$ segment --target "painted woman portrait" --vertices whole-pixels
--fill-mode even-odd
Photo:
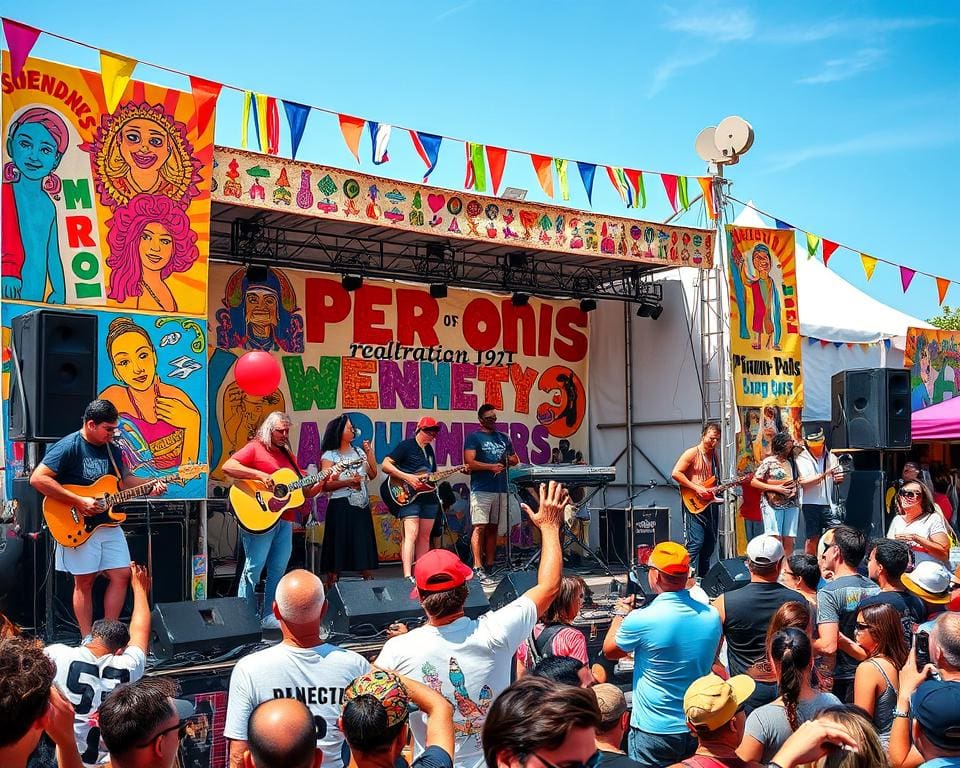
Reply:
[[[107,240],[110,250],[106,263],[111,269],[107,297],[118,302],[135,299],[135,309],[174,312],[178,310],[177,302],[165,279],[172,274],[188,271],[198,258],[197,236],[190,228],[190,222],[184,210],[170,199],[159,195],[138,194],[127,205],[119,207],[110,222]]]
[[[297,297],[287,276],[280,270],[265,267],[263,276],[250,277],[253,270],[238,269],[228,278],[224,294],[224,308],[217,310],[217,346],[223,349],[238,349],[295,352],[304,352],[304,321],[297,305]]]
[[[765,349],[780,350],[782,334],[782,304],[779,289],[772,273],[775,263],[770,249],[764,244],[760,243],[752,249],[750,268],[745,262],[743,255],[738,248],[734,247],[731,253],[735,268],[732,272],[740,317],[741,338],[747,338],[745,321],[748,319],[745,289],[749,289],[751,311],[749,315],[749,329],[755,335],[751,347],[756,350]]]
[[[99,396],[114,403],[119,411],[124,435],[137,441],[132,447],[142,462],[148,459],[152,469],[163,470],[198,461],[200,440],[200,413],[189,397],[183,390],[160,380],[157,370],[158,359],[154,345],[146,330],[126,317],[117,317],[109,325],[105,343],[114,376],[119,383],[106,388]]]
[[[8,126],[6,148],[10,161],[3,166],[2,203],[2,298],[59,304],[65,303],[65,285],[58,238],[57,209],[54,201],[59,199],[61,180],[55,173],[69,145],[70,134],[67,124],[59,114],[47,108],[35,107],[22,111]]]
[[[199,194],[198,187],[200,162],[194,157],[185,126],[166,113],[162,105],[129,102],[120,106],[113,115],[104,115],[94,140],[80,148],[91,152],[99,194],[103,204],[111,208],[125,205],[138,194],[162,195],[185,207]]]

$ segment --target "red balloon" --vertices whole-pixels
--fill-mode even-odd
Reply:
[[[245,393],[259,397],[269,395],[277,389],[281,376],[281,368],[279,362],[269,353],[262,351],[252,351],[246,353],[238,359],[234,371],[236,383]]]

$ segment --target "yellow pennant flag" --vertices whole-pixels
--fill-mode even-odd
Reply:
[[[567,172],[568,161],[565,159],[555,158],[554,162],[558,177],[562,200],[566,201],[570,200]]]
[[[877,263],[877,259],[862,252],[860,255],[863,268],[868,282],[872,277]]]
[[[251,105],[254,96],[251,91],[245,91],[243,97],[241,133],[241,148],[248,149],[248,127]]]
[[[133,74],[137,61],[108,51],[100,50],[101,77],[107,108],[111,114],[115,111],[122,97]]]
[[[806,239],[808,255],[808,259],[813,257],[816,253],[821,240],[820,237],[807,231],[806,235]]]

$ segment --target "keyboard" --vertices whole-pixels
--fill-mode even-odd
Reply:
[[[519,486],[531,486],[551,480],[559,481],[568,487],[594,487],[606,485],[615,480],[616,476],[616,467],[607,467],[572,464],[558,464],[538,465],[520,464],[509,469],[509,480]]]

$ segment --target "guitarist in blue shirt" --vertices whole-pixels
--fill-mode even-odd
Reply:
[[[102,510],[97,497],[76,494],[63,485],[89,485],[108,475],[116,476],[122,489],[153,483],[152,496],[165,493],[166,483],[161,480],[136,478],[125,469],[120,448],[112,442],[119,422],[118,410],[110,401],[99,399],[90,403],[84,411],[81,429],[63,438],[48,449],[42,462],[34,470],[30,479],[31,486],[43,495],[71,506],[85,516],[98,515]],[[56,569],[74,575],[73,607],[83,639],[90,634],[93,621],[92,587],[100,572],[110,581],[104,596],[104,619],[118,620],[130,580],[130,553],[122,530],[118,525],[98,527],[86,542],[76,547],[56,546]]]
[[[437,471],[437,464],[432,444],[439,432],[440,426],[433,418],[424,416],[418,421],[414,437],[401,441],[382,462],[381,467],[385,474],[408,483],[417,491],[429,491],[434,488],[422,476]],[[403,537],[401,549],[401,556],[404,578],[412,576],[413,562],[430,550],[430,535],[439,506],[439,499],[435,493],[423,493],[401,508],[398,514],[403,526]]]

